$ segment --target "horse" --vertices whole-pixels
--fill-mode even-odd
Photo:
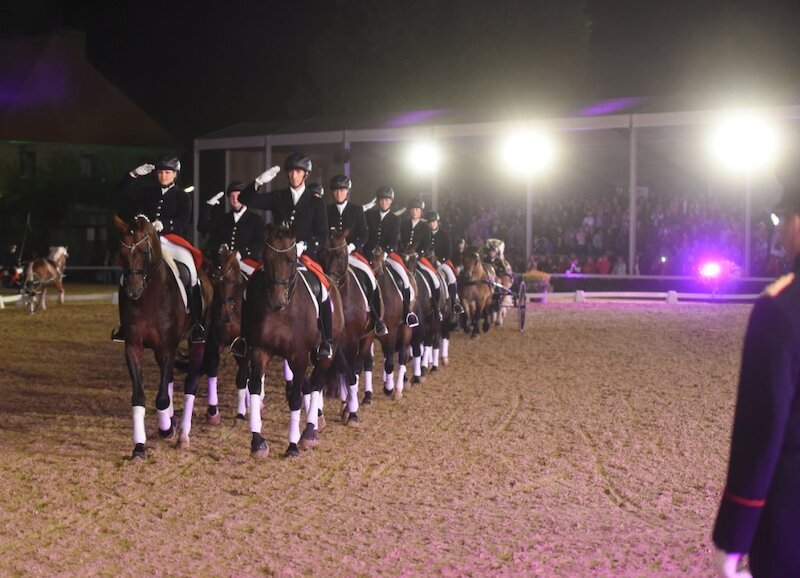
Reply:
[[[472,326],[470,338],[474,339],[479,336],[479,322],[483,319],[483,333],[487,332],[490,326],[489,317],[493,296],[493,290],[490,279],[477,250],[470,248],[463,253],[463,267],[458,280],[459,297]]]
[[[384,320],[388,331],[386,335],[376,337],[382,348],[384,359],[384,393],[398,399],[402,397],[404,379],[413,329],[406,325],[403,313],[403,300],[402,283],[385,263],[387,256],[381,246],[376,246],[368,257],[375,274],[383,304]],[[365,394],[364,405],[371,403],[373,359],[373,351],[370,347],[370,352],[365,361]],[[394,356],[396,352],[398,359],[398,374],[395,382],[394,375]],[[410,304],[411,309],[415,309],[415,297]]]
[[[514,279],[512,275],[505,271],[501,272],[497,271],[497,281],[504,290],[502,294],[494,296],[496,300],[495,308],[490,315],[490,319],[496,327],[503,327],[505,318],[509,309],[514,307],[514,300],[512,290]]]
[[[209,392],[209,406],[205,417],[209,424],[218,425],[222,419],[217,407],[217,380],[219,364],[222,353],[241,337],[241,324],[242,302],[247,280],[241,271],[235,250],[231,250],[226,243],[219,248],[209,269],[209,273],[214,295],[211,310],[211,321],[205,353],[204,366],[208,376]],[[244,356],[236,356],[237,366],[236,385],[238,393],[238,403],[236,420],[244,421],[247,409],[247,364]]]
[[[321,334],[317,322],[317,301],[308,282],[298,268],[297,245],[292,229],[268,224],[262,268],[255,272],[248,283],[243,310],[243,334],[248,348],[248,386],[250,397],[251,458],[264,459],[269,456],[269,447],[261,432],[262,426],[260,414],[262,385],[269,362],[275,356],[284,357],[293,376],[286,384],[286,395],[290,413],[289,444],[284,457],[298,457],[301,450],[314,449],[320,444],[317,428],[322,389],[326,373],[331,367],[334,359],[320,359],[315,354],[308,390],[304,391],[306,371],[311,355],[315,353],[321,341]],[[329,291],[332,307],[332,342],[335,352],[344,324],[341,295],[332,282]],[[307,421],[304,431],[300,434],[300,411],[305,396]]]
[[[438,306],[442,316],[437,332],[434,338],[432,349],[429,355],[427,350],[425,355],[430,372],[437,371],[441,355],[442,364],[446,366],[449,362],[449,351],[450,333],[458,326],[459,316],[453,312],[453,300],[449,298],[449,288],[446,276],[442,271],[442,267],[449,267],[445,264],[437,266],[438,262],[434,249],[430,249],[425,255],[429,262],[434,265],[441,287]]]
[[[341,415],[343,422],[352,427],[357,427],[359,423],[358,408],[358,387],[359,377],[364,367],[364,361],[370,355],[370,351],[375,335],[374,321],[369,309],[368,301],[354,270],[348,263],[348,230],[338,233],[332,232],[327,242],[318,251],[317,258],[326,273],[333,281],[341,296],[345,324],[336,353],[344,358],[333,365],[341,369],[332,375],[336,382],[334,389],[340,389],[340,398],[343,403]]]
[[[66,246],[51,246],[47,258],[37,258],[27,264],[24,271],[22,292],[26,302],[30,303],[29,308],[29,313],[35,313],[40,307],[42,311],[47,311],[46,302],[47,287],[55,287],[59,293],[59,303],[63,304],[65,299],[65,292],[63,283],[64,271],[69,254]]]
[[[170,441],[176,437],[172,400],[173,372],[176,354],[180,341],[187,337],[193,323],[182,296],[172,261],[162,253],[160,240],[150,221],[143,215],[137,215],[130,225],[118,216],[114,216],[114,224],[119,234],[121,247],[119,256],[123,272],[119,295],[120,318],[125,337],[125,357],[132,384],[134,447],[132,458],[135,462],[146,460],[144,419],[145,415],[145,397],[142,370],[142,353],[145,348],[152,350],[161,373],[156,398],[160,439]],[[184,386],[184,406],[178,448],[189,448],[189,436],[194,403],[205,343],[189,343],[189,365]],[[211,303],[212,297],[210,283],[202,270],[198,270],[205,304]]]

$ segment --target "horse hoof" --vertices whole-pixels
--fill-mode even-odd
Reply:
[[[445,366],[449,365],[449,357],[442,357],[441,360],[442,365]]]
[[[411,380],[411,384],[414,385],[421,384],[422,382],[421,376],[413,376]]]
[[[371,405],[373,400],[372,392],[371,391],[367,391],[364,396],[361,402],[361,405]]]
[[[318,415],[318,420],[317,431],[321,431],[327,426],[325,418],[323,414]]]
[[[478,339],[479,335],[475,333],[474,333],[470,335],[470,339]]]
[[[300,452],[296,443],[290,443],[283,457],[290,458],[296,458],[300,456]]]
[[[355,428],[359,428],[360,427],[360,423],[359,416],[355,413],[351,413],[348,417],[346,424],[347,427]]]
[[[254,433],[251,442],[251,458],[256,459],[266,459],[269,454],[269,448],[267,442],[260,434]]]
[[[431,367],[430,372],[432,373],[438,371],[438,366],[435,366],[435,365]]]
[[[177,444],[177,448],[183,450],[189,449],[191,444],[189,436],[187,434],[181,433],[178,440]]]
[[[298,444],[299,448],[304,451],[311,449],[316,449],[319,445],[320,442],[318,434],[313,425],[309,423],[304,431]]]
[[[392,398],[394,401],[398,401],[402,399],[403,398],[403,394],[400,390],[396,389],[394,390],[393,391]]]
[[[159,438],[164,441],[171,441],[175,439],[176,435],[176,430],[173,424],[168,430],[163,430],[159,429]]]
[[[131,460],[135,462],[141,462],[146,461],[147,457],[146,456],[145,444],[136,444],[134,449],[132,453]]]
[[[392,390],[388,389],[387,389],[384,385],[383,390],[384,395],[389,396],[393,396],[393,394],[395,390],[393,388]]]
[[[206,415],[206,422],[210,425],[219,425],[221,422],[221,413],[217,410],[213,415],[207,412]]]
[[[340,413],[340,417],[341,421],[346,423],[349,417],[350,413],[348,409],[346,404],[345,404],[342,409]]]

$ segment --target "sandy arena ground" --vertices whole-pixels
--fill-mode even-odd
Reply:
[[[417,576],[712,576],[710,533],[724,477],[742,337],[750,309],[747,305],[598,303],[530,305],[526,333],[517,333],[515,321],[472,342],[457,333],[452,342],[451,363],[395,403],[384,397],[376,374],[376,404],[361,410],[361,429],[346,428],[337,419],[339,403],[328,399],[321,448],[290,461],[281,457],[287,443],[288,413],[277,368],[269,373],[263,429],[273,451],[266,462],[249,459],[249,428],[232,426],[236,402],[232,360],[226,364],[220,384],[222,426],[205,425],[205,378],[196,405],[191,449],[183,452],[155,439],[155,365],[147,355],[149,461],[131,463],[130,387],[121,346],[107,341],[117,313],[112,305],[69,303],[30,318],[17,306],[0,311],[0,426],[5,454],[0,471],[0,576],[299,576]]]

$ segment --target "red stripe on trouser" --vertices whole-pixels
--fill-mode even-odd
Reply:
[[[761,499],[751,499],[742,497],[727,491],[724,494],[724,498],[729,500],[737,504],[748,507],[764,507],[767,500]]]
[[[253,268],[254,270],[259,268],[261,267],[261,263],[253,259],[249,258],[244,258],[243,260],[242,258],[242,263],[246,264]]]
[[[320,281],[326,289],[330,290],[330,283],[323,270],[322,267],[308,256],[304,254],[300,258],[301,262],[310,270],[316,274]]]
[[[406,273],[410,274],[410,272],[402,258],[395,252],[391,252],[393,253],[390,253],[389,258],[390,258],[401,265],[402,267],[406,272]]]
[[[191,253],[196,269],[199,270],[203,263],[203,256],[201,251],[193,246],[185,239],[174,233],[168,233],[163,236],[171,242],[186,249]]]
[[[357,251],[354,251],[350,254],[353,256],[364,263],[366,265],[371,268],[371,266],[368,260],[361,254]]]

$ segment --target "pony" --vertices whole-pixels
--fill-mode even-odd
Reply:
[[[193,321],[187,310],[172,262],[162,254],[160,240],[150,221],[143,215],[137,215],[129,225],[118,216],[114,216],[114,224],[119,234],[121,247],[119,258],[123,270],[119,296],[120,319],[125,337],[125,357],[132,384],[134,447],[131,459],[138,461],[146,459],[144,422],[145,412],[145,397],[142,370],[142,356],[144,349],[151,349],[160,370],[160,377],[156,403],[160,439],[170,441],[176,437],[172,400],[173,372],[176,354],[180,341],[187,337]],[[187,449],[190,444],[189,436],[199,373],[203,357],[205,343],[189,343],[189,365],[184,386],[184,405],[178,447]],[[204,301],[208,305],[212,299],[210,284],[203,270],[198,270]]]
[[[479,321],[483,321],[483,333],[487,332],[490,326],[489,315],[491,311],[492,301],[494,292],[491,283],[489,274],[485,268],[477,249],[469,248],[463,253],[463,267],[458,280],[459,296],[472,327],[470,337],[474,339],[479,337]]]
[[[386,335],[376,337],[382,348],[384,359],[383,379],[384,383],[383,391],[385,395],[398,399],[402,397],[404,379],[412,335],[412,328],[405,324],[403,313],[403,302],[402,283],[385,263],[387,255],[380,246],[376,246],[368,258],[376,278],[383,303],[384,320],[388,331]],[[368,405],[372,400],[372,373],[374,361],[373,357],[374,351],[372,347],[365,361],[365,396],[363,404]],[[398,361],[398,370],[396,382],[394,378],[394,357],[396,352]],[[415,296],[409,306],[412,311],[416,307]]]
[[[285,358],[293,377],[286,384],[286,395],[290,413],[289,444],[284,457],[297,457],[301,451],[318,447],[318,413],[325,376],[335,359],[320,359],[315,354],[322,338],[317,319],[318,301],[312,293],[311,283],[304,277],[305,273],[299,270],[295,237],[291,228],[269,224],[267,228],[262,268],[255,272],[248,283],[242,316],[243,324],[242,329],[248,352],[248,387],[250,398],[251,457],[261,460],[269,456],[269,447],[261,432],[261,392],[267,367],[274,356]],[[341,295],[332,282],[329,290],[332,307],[332,344],[335,352],[344,324]],[[307,423],[304,431],[300,434],[300,410],[305,400],[306,404]],[[306,390],[306,371],[311,360],[313,368]]]
[[[48,287],[55,287],[59,293],[59,303],[63,305],[65,298],[65,292],[63,283],[64,271],[69,254],[66,246],[50,246],[47,258],[37,258],[27,264],[24,271],[22,293],[30,299],[29,313],[35,313],[39,308],[46,312],[46,296]]]
[[[347,426],[355,427],[359,425],[358,407],[358,381],[364,367],[364,361],[370,355],[370,351],[375,335],[374,321],[370,313],[366,295],[360,284],[355,271],[348,263],[348,230],[338,233],[333,231],[328,240],[318,251],[317,258],[326,273],[333,281],[341,296],[344,319],[344,330],[339,340],[337,355],[341,356],[333,366],[340,368],[331,375],[335,380],[333,392],[338,388],[343,405],[341,413],[342,420]]]
[[[507,272],[497,272],[497,283],[502,286],[503,291],[494,297],[495,299],[494,306],[490,316],[490,321],[497,327],[503,327],[508,310],[515,307],[512,289],[514,279],[512,275]]]

